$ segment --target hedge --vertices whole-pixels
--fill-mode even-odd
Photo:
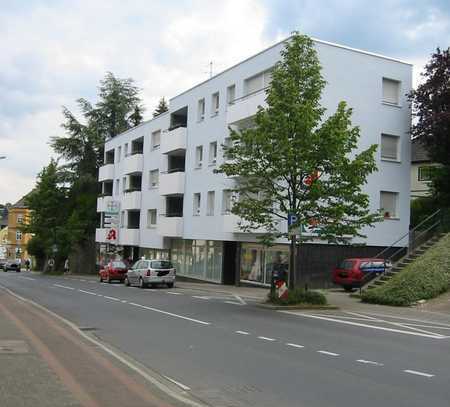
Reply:
[[[450,289],[450,234],[447,234],[436,244],[394,276],[383,285],[372,289],[365,290],[362,294],[362,301],[370,303],[399,306],[408,306],[419,300],[424,300],[433,298],[445,292]]]
[[[288,291],[288,295],[286,299],[281,299],[276,296],[276,294],[269,293],[268,298],[268,302],[273,304],[282,305],[312,304],[313,305],[326,305],[327,301],[326,297],[322,293],[315,291],[305,291],[301,289],[296,288]]]

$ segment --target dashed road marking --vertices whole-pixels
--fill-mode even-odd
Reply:
[[[239,302],[228,301],[224,301],[224,303],[235,305],[241,306],[246,305]]]
[[[403,370],[403,372],[411,374],[425,377],[430,378],[435,376],[436,375],[427,373],[408,369],[409,370]]]
[[[117,298],[104,295],[104,298],[109,299],[115,301],[121,301],[121,300]]]
[[[339,356],[341,355],[333,352],[326,351],[320,350],[316,352],[322,354],[335,357]]]
[[[75,290],[75,288],[61,285],[57,284],[53,284],[53,286],[60,288],[71,290]]]
[[[263,340],[272,342],[277,340],[276,339],[262,336],[258,336],[257,338]]]
[[[78,289],[78,291],[86,294],[97,296],[98,294],[94,292],[86,291],[87,290]]]
[[[37,279],[33,278],[24,276],[18,276],[18,278],[29,280],[34,281]]]
[[[168,294],[175,295],[182,295],[182,293],[176,292],[167,291],[166,293]]]
[[[374,361],[366,360],[362,359],[359,359],[355,361],[363,364],[365,364],[377,366],[385,366],[383,365],[385,364]]]
[[[237,331],[234,332],[241,335],[249,335],[249,332],[239,330]]]
[[[294,348],[304,348],[304,346],[302,345],[297,344],[293,343],[286,343],[286,345]]]
[[[192,296],[192,298],[200,299],[205,300],[209,300],[209,297],[203,296]]]

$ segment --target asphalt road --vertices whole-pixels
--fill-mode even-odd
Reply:
[[[149,368],[178,383],[183,389],[212,406],[290,406],[396,406],[450,406],[450,325],[424,320],[405,320],[394,316],[363,313],[344,313],[335,311],[283,313],[259,308],[245,299],[207,294],[180,288],[139,289],[116,284],[102,284],[82,278],[45,277],[28,273],[0,273],[0,284],[18,294],[35,301],[82,327],[90,329],[101,340],[119,349]]]

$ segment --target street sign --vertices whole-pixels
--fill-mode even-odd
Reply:
[[[110,243],[116,243],[118,239],[118,229],[114,228],[109,228],[106,235],[106,241]]]
[[[288,231],[290,236],[295,235],[299,235],[300,233],[300,225],[293,227],[292,226],[297,224],[298,220],[298,219],[297,215],[291,213],[289,214],[288,215]]]

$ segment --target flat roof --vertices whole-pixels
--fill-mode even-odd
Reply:
[[[290,36],[268,47],[237,63],[213,76],[172,97],[168,99],[170,101],[200,86],[218,77],[240,65],[246,62],[271,49],[276,47],[292,38],[292,36]],[[322,40],[311,37],[312,40],[317,43],[327,45],[338,48],[375,57],[411,66],[413,66],[413,64],[402,60],[367,51]]]

